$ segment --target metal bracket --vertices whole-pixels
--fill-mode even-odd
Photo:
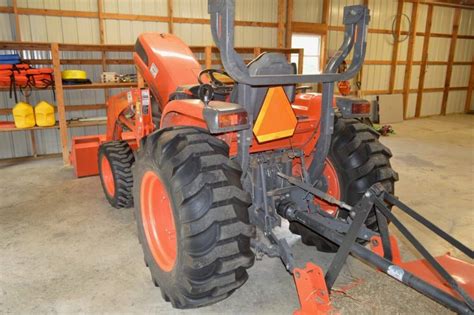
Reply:
[[[326,284],[330,291],[341,270],[350,252],[352,246],[356,241],[358,235],[374,205],[374,193],[370,190],[364,194],[362,199],[353,208],[356,214],[347,234],[346,235],[335,256],[325,276]]]

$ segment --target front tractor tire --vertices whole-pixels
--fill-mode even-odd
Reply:
[[[388,193],[394,193],[394,184],[398,179],[398,175],[392,168],[390,162],[392,155],[389,149],[379,141],[379,134],[367,125],[355,119],[345,119],[336,115],[334,125],[334,130],[323,176],[327,193],[351,205],[355,205],[362,197],[365,192],[375,183],[381,183]],[[316,246],[319,251],[335,252],[338,247],[299,223],[291,222],[290,229],[293,233],[301,234],[303,244]],[[378,232],[378,227],[375,214],[372,210],[365,223],[368,228]],[[322,209],[329,212],[334,208],[322,202],[318,202]],[[339,211],[338,216],[345,215],[345,211]],[[309,174],[313,182],[315,177]]]
[[[248,277],[246,269],[253,265],[254,255],[250,248],[250,239],[255,233],[255,228],[249,224],[248,207],[251,201],[249,194],[242,189],[240,165],[228,158],[228,145],[203,130],[191,127],[177,127],[158,130],[147,137],[142,148],[137,153],[137,161],[134,168],[134,184],[135,215],[137,222],[139,239],[142,245],[145,261],[155,285],[160,287],[162,297],[176,308],[193,308],[212,304],[226,298],[246,282]]]
[[[129,208],[133,206],[132,188],[133,184],[132,167],[135,160],[134,157],[133,152],[126,141],[113,141],[109,142],[106,142],[100,145],[98,153],[98,159],[99,173],[104,193],[111,206],[115,208]]]

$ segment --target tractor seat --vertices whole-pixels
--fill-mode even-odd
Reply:
[[[288,62],[286,56],[281,53],[272,53],[263,53],[254,59],[247,65],[250,75],[284,75],[295,74],[297,73],[296,64]],[[260,110],[269,87],[253,87],[250,94],[251,104],[255,106],[252,114],[255,120]],[[290,102],[292,103],[295,97],[296,85],[285,85],[284,89]],[[238,83],[236,83],[230,98],[231,102],[238,103]]]
[[[176,91],[171,94],[170,93],[169,101],[181,99],[199,99],[199,89],[201,85],[197,84],[198,85],[193,85],[179,86],[176,90]],[[226,99],[227,95],[215,92],[213,97],[212,100],[221,101],[226,101]]]

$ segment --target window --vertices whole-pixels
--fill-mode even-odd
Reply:
[[[292,33],[292,48],[304,48],[303,69],[303,74],[315,74],[320,73],[320,51],[321,37],[320,35],[308,34]],[[298,55],[292,55],[291,62],[298,63]]]

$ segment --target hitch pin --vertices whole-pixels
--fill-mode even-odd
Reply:
[[[316,188],[295,178],[296,177],[289,176],[280,172],[276,172],[278,176],[287,180],[291,184],[296,186],[310,193],[327,202],[338,206],[350,212],[352,212],[353,207]]]

